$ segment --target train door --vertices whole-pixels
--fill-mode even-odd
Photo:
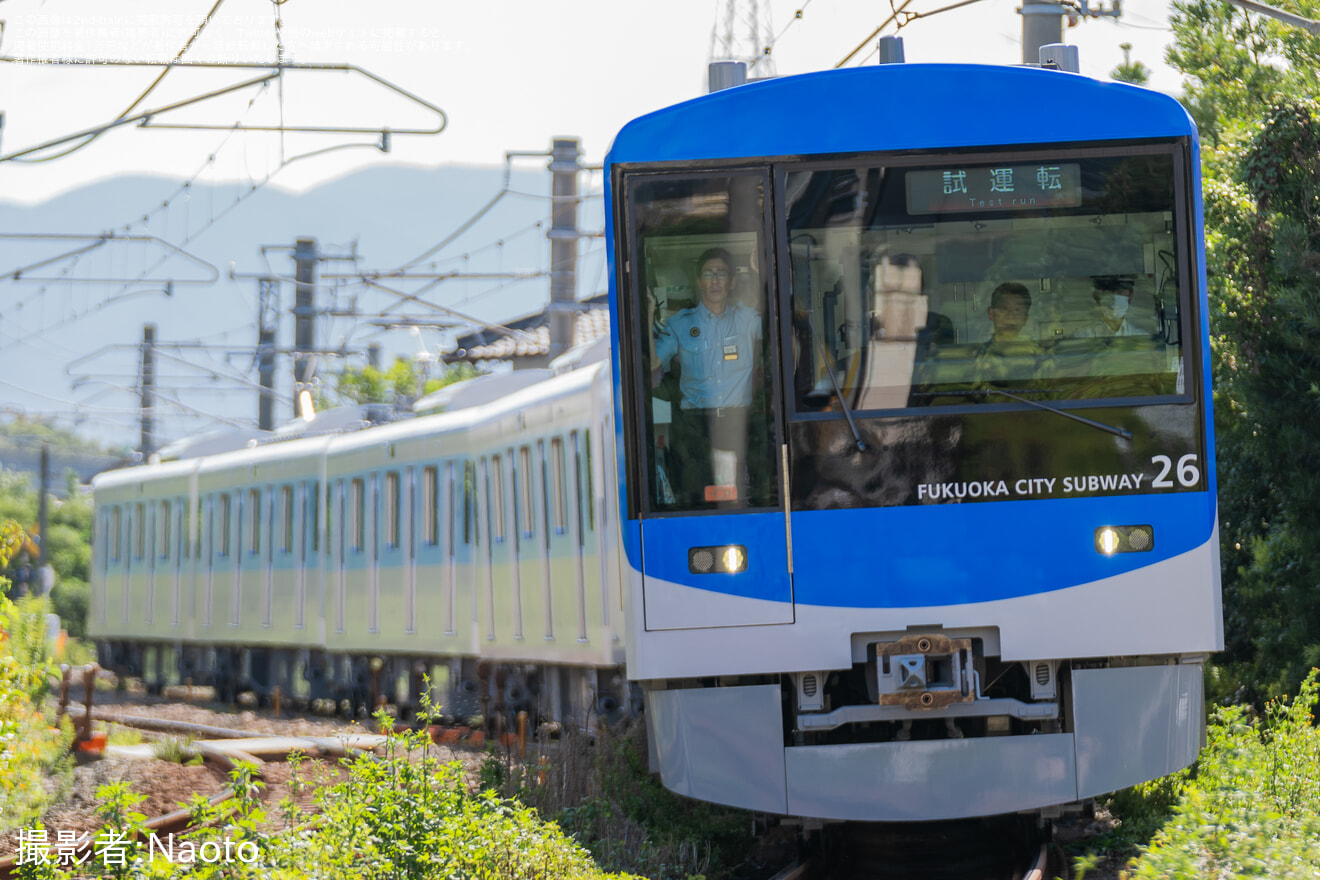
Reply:
[[[763,169],[680,174],[633,174],[625,180],[630,269],[625,294],[633,319],[623,353],[632,369],[625,391],[631,393],[630,513],[640,518],[642,572],[645,624],[648,630],[793,622],[793,607],[781,473],[776,318],[768,200],[769,174]]]

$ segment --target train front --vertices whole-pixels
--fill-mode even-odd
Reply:
[[[1197,142],[1192,122],[1172,98],[1138,88],[1040,69],[896,64],[749,83],[636,119],[619,134],[607,160],[616,408],[629,676],[644,686],[654,763],[668,788],[693,797],[772,813],[841,820],[919,821],[1055,808],[1163,775],[1193,761],[1204,736],[1202,661],[1222,643]]]

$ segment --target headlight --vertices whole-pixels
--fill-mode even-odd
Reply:
[[[745,547],[740,545],[724,545],[720,546],[690,548],[688,552],[689,569],[691,573],[698,574],[723,573],[740,573],[746,571],[748,563],[748,555]]]
[[[1140,525],[1103,526],[1096,529],[1094,535],[1094,543],[1096,551],[1105,555],[1127,552],[1144,552],[1152,550],[1154,545],[1152,525],[1147,524]]]

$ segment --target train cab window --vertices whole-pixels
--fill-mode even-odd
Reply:
[[[765,508],[778,505],[773,393],[771,273],[767,261],[767,173],[757,170],[689,175],[637,175],[629,180],[631,289],[637,388],[647,508],[656,512]]]
[[[293,487],[287,485],[280,488],[281,527],[281,539],[280,546],[281,552],[287,554],[292,552],[294,540],[294,498]]]
[[[1160,148],[1134,148],[1135,155],[1019,154],[995,160],[964,155],[933,164],[882,166],[872,163],[788,171],[783,180],[792,305],[785,332],[793,346],[791,400],[796,414],[837,413],[841,403],[857,411],[1014,403],[1013,397],[1054,402],[1183,394],[1179,265],[1173,152]]]
[[[400,546],[400,507],[399,472],[386,472],[385,477],[385,496],[384,501],[385,535],[386,546],[390,548],[396,548]]]
[[[361,552],[365,545],[365,484],[361,478],[356,478],[351,481],[350,488],[350,495],[347,514],[347,525],[348,531],[351,536],[351,549],[355,552]]]
[[[156,550],[161,560],[168,560],[170,556],[170,545],[171,529],[170,525],[171,515],[171,501],[160,501],[157,515],[156,534],[157,545]]]

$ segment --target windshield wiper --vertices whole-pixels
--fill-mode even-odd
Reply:
[[[820,347],[822,354],[826,358],[825,371],[830,379],[831,384],[855,441],[856,446],[860,452],[866,452],[869,448],[862,438],[849,406],[844,398],[843,394],[835,376],[833,368],[829,361],[829,350],[823,343],[815,327],[812,318],[808,312],[807,323],[814,340]]]
[[[1018,395],[995,387],[988,387],[984,389],[961,391],[943,391],[932,393],[941,396],[964,396],[994,394],[999,394],[1015,401],[1053,413],[1089,426],[1112,434],[1126,440],[1132,440],[1133,434],[1123,428],[1109,425],[1101,422],[1083,417],[1057,407],[1027,398]]]

